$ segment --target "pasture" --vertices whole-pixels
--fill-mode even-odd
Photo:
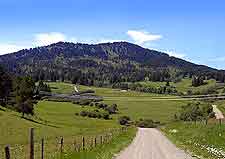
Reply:
[[[119,111],[120,109],[119,114],[115,115],[115,119],[119,116],[126,115],[130,116],[131,118],[135,120],[141,118],[147,118],[156,120],[165,123],[169,122],[173,119],[174,113],[175,112],[179,111],[180,107],[187,101],[171,100],[172,101],[164,100],[159,100],[162,99],[166,99],[175,98],[177,97],[166,95],[166,96],[155,94],[148,93],[144,93],[132,91],[122,92],[121,90],[117,89],[105,88],[101,88],[84,86],[78,85],[80,86],[77,86],[79,90],[84,90],[91,89],[95,91],[97,95],[103,96],[104,98],[104,103],[111,104],[115,103],[118,105]],[[71,93],[73,90],[73,85],[68,83],[64,85],[64,83],[56,84],[58,83],[48,83],[51,87],[56,89],[57,91],[58,92],[65,92],[64,88],[66,87],[67,93]]]

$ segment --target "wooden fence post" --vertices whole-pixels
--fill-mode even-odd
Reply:
[[[222,125],[222,119],[219,119],[219,124]]]
[[[94,143],[94,147],[98,146],[97,145],[97,138],[95,136]]]
[[[104,137],[100,136],[100,144],[103,144],[103,138]]]
[[[74,141],[74,151],[77,151],[76,144],[76,138]]]
[[[85,150],[85,139],[86,138],[82,137],[82,149]]]
[[[64,139],[65,138],[61,137],[60,144],[60,155],[61,159],[63,155],[63,151]]]
[[[30,159],[34,159],[34,128],[31,128],[30,131]]]
[[[6,159],[10,159],[10,150],[9,146],[6,146],[5,149],[5,157]]]
[[[41,159],[44,159],[44,138],[42,138],[41,143]]]

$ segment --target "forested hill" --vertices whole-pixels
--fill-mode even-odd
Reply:
[[[202,75],[205,77],[223,80],[224,76],[224,71],[220,71],[206,66],[193,64],[184,60],[169,56],[168,54],[152,50],[146,49],[134,44],[126,42],[122,42],[106,43],[93,45],[76,43],[78,44],[64,42],[59,42],[52,45],[23,50],[13,53],[0,56],[0,64],[10,71],[20,74],[27,74],[32,76],[36,79],[51,80],[69,80],[86,84],[93,84],[94,82],[107,83],[140,81],[146,79],[156,81],[174,80],[181,77],[196,75]]]

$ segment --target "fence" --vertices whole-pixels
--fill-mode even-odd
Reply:
[[[30,139],[29,144],[19,145],[0,145],[0,159],[54,159],[58,159],[62,158],[66,154],[70,154],[74,152],[89,151],[98,146],[101,145],[109,143],[113,138],[127,131],[127,127],[123,127],[119,129],[111,129],[103,134],[95,136],[85,136],[63,137],[56,137],[55,139],[51,140],[45,140],[44,138],[39,141],[35,141],[35,132],[33,128],[30,129]]]

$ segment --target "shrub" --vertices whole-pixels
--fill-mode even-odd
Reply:
[[[118,104],[113,104],[113,105],[106,107],[105,110],[108,111],[109,114],[116,114],[118,110],[117,105]]]
[[[159,122],[154,122],[153,120],[149,119],[140,119],[138,122],[137,120],[135,125],[142,128],[155,128],[161,123]]]
[[[96,102],[95,105],[97,108],[100,103]]]
[[[108,112],[100,112],[97,110],[93,110],[95,111],[82,111],[80,112],[80,116],[84,117],[95,118],[100,118],[98,119],[102,118],[106,120],[109,120],[110,118],[110,116]],[[79,115],[77,112],[75,115]]]
[[[119,121],[120,125],[128,125],[130,122],[131,121],[130,117],[126,116],[123,116],[119,118]]]
[[[106,109],[108,106],[109,105],[102,103],[100,103],[96,105],[97,108],[102,109]]]
[[[211,105],[207,103],[204,103],[202,104],[198,102],[199,103],[189,103],[185,106],[183,106],[181,111],[180,114],[179,119],[185,121],[194,121],[203,120],[214,117],[216,115],[213,113],[213,109]]]
[[[88,114],[88,112],[86,111],[81,111],[80,114],[80,116],[86,117]]]
[[[102,117],[106,120],[110,119],[109,113],[103,113]]]

